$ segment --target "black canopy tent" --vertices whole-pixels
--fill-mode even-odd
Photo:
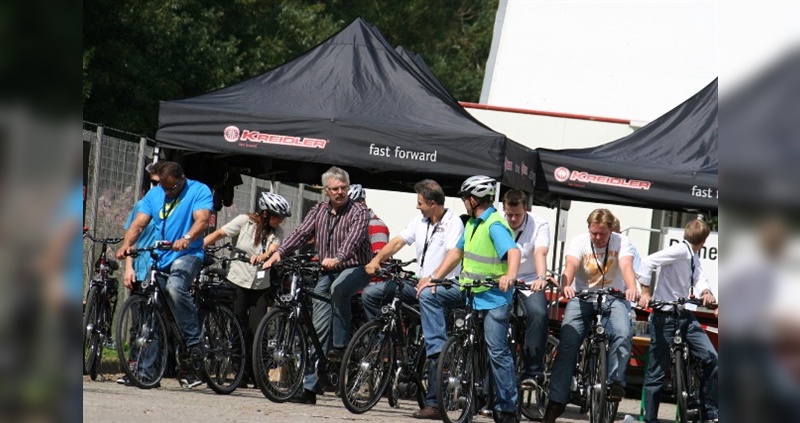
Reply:
[[[704,211],[717,214],[718,170],[717,147],[718,126],[717,119],[717,79],[681,104],[637,131],[618,140],[592,148],[559,150],[537,149],[539,164],[536,176],[535,198],[538,202],[551,203],[557,199],[591,201],[669,210],[692,211]]]
[[[319,183],[319,176],[331,165],[343,167],[351,173],[351,179],[372,188],[409,191],[414,182],[425,177],[436,178],[451,195],[466,177],[477,174],[489,175],[531,193],[533,189],[533,171],[529,179],[505,170],[507,148],[533,151],[509,140],[475,120],[444,90],[442,84],[410,54],[403,58],[375,28],[358,18],[343,30],[297,58],[252,79],[197,97],[160,103],[157,140],[167,147],[209,154],[218,159],[249,162],[253,176],[270,177],[287,182]]]

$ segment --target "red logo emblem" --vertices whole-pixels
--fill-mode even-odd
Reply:
[[[224,137],[226,141],[231,142],[235,142],[239,140],[240,134],[239,128],[235,126],[229,126],[225,128],[224,133]]]
[[[554,172],[554,176],[557,181],[562,182],[566,181],[570,176],[570,170],[564,167],[557,167]]]

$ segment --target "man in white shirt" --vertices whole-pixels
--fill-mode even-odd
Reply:
[[[528,211],[526,194],[519,190],[510,190],[503,196],[503,206],[506,219],[513,232],[514,238],[521,253],[520,267],[517,278],[530,286],[530,291],[520,290],[526,297],[523,303],[526,323],[526,331],[524,347],[524,365],[520,377],[522,387],[533,388],[543,381],[545,351],[548,334],[547,302],[544,289],[548,281],[546,274],[546,260],[550,243],[550,234],[549,223],[544,219]]]
[[[594,302],[575,299],[576,291],[600,289],[606,287],[612,287],[625,292],[626,301],[609,296],[604,306],[607,316],[606,327],[610,342],[608,353],[608,373],[609,377],[608,400],[619,402],[624,395],[625,375],[631,349],[630,303],[639,297],[632,262],[633,253],[629,241],[611,231],[615,217],[608,209],[595,209],[587,219],[589,233],[576,236],[571,241],[566,254],[566,264],[561,283],[562,294],[569,299],[564,314],[560,334],[560,341],[553,367],[548,404],[544,418],[544,423],[554,423],[563,412],[569,399],[571,382],[580,346],[584,338],[586,329],[591,327],[591,319],[594,315]]]
[[[380,267],[380,263],[397,253],[404,245],[415,244],[419,278],[430,277],[441,264],[448,252],[456,247],[464,229],[461,218],[451,210],[444,208],[445,195],[440,185],[431,179],[426,179],[417,183],[414,188],[417,193],[417,209],[421,212],[420,216],[415,217],[401,233],[380,250],[377,254],[365,267],[368,274],[375,275]],[[392,299],[398,286],[393,280],[366,287],[362,294],[362,304],[369,321],[380,313],[381,306]],[[445,309],[440,309],[441,316],[421,316],[423,333],[427,341],[433,338],[432,333],[444,332]],[[414,413],[414,418],[442,420],[436,408],[436,389],[429,387],[425,408]],[[400,299],[410,304],[417,302],[417,291],[415,286],[405,285]],[[453,278],[460,273],[462,266],[458,265],[444,277]],[[436,361],[431,360],[429,380],[435,380]],[[459,290],[445,290],[449,293],[457,294]],[[441,327],[436,323],[427,322],[441,322]]]
[[[651,272],[647,271],[642,265],[640,256],[637,249],[626,235],[621,233],[621,224],[618,218],[615,218],[612,228],[612,232],[620,234],[620,236],[627,239],[631,247],[633,254],[633,268],[637,279],[641,284],[650,285],[650,276]]]
[[[652,309],[649,328],[651,340],[648,354],[649,358],[644,382],[645,422],[657,423],[660,394],[666,370],[670,363],[669,348],[677,326],[680,325],[684,338],[689,343],[690,353],[700,362],[701,398],[705,406],[704,422],[718,422],[716,394],[718,355],[705,332],[691,311],[685,309],[681,315],[679,321],[675,321],[670,310]],[[704,274],[698,252],[703,246],[710,232],[708,225],[700,220],[692,220],[685,226],[684,241],[648,256],[643,261],[643,266],[650,272],[660,269],[655,290],[647,285],[642,285],[642,295],[639,302],[640,306],[647,307],[651,298],[662,301],[673,301],[681,297],[700,296],[704,305],[713,303],[715,299]]]

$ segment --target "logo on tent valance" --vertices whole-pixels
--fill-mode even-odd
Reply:
[[[612,186],[622,188],[645,190],[649,190],[653,182],[640,180],[609,176],[605,175],[593,174],[585,171],[573,170],[571,171],[567,168],[562,166],[555,169],[554,174],[555,179],[559,182],[566,182],[571,186],[581,187],[588,183],[600,185]]]
[[[231,125],[225,128],[223,135],[225,140],[229,142],[241,142],[248,146],[254,146],[258,143],[299,147],[324,149],[330,141],[325,139],[321,139],[275,134],[271,134],[245,129],[240,131],[239,127]]]

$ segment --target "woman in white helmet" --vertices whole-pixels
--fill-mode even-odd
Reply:
[[[239,215],[228,223],[205,237],[202,245],[205,247],[225,238],[234,238],[236,247],[251,255],[251,264],[235,261],[231,262],[227,278],[236,288],[236,299],[234,305],[234,311],[246,331],[248,352],[252,344],[253,335],[262,317],[266,314],[268,303],[267,291],[269,287],[269,278],[256,278],[256,264],[262,262],[278,248],[284,236],[283,230],[280,226],[285,217],[291,216],[290,206],[287,200],[280,195],[268,192],[262,192],[258,200],[256,213]],[[247,373],[251,369],[249,353],[247,356]]]

